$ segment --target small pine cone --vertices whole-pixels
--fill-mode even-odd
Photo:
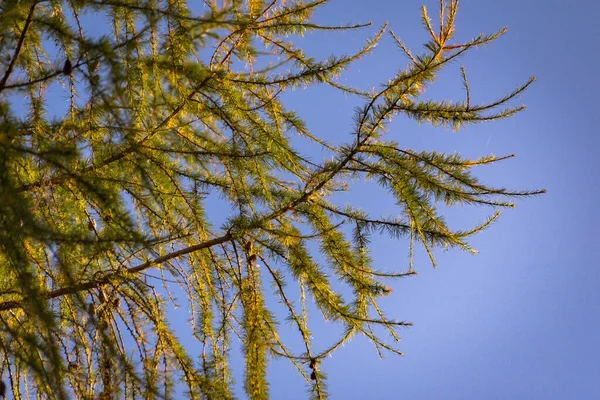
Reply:
[[[312,380],[316,380],[316,375],[315,371],[312,371],[311,375],[310,376]]]
[[[255,263],[257,259],[257,255],[256,254],[252,254],[248,256],[247,260],[248,264],[253,264]]]
[[[244,249],[247,255],[248,254],[252,254],[253,247],[253,243],[250,241],[246,241],[244,245]]]
[[[73,69],[72,64],[69,58],[67,58],[64,64],[62,72],[66,75],[71,75]]]

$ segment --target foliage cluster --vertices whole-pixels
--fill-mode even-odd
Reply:
[[[357,334],[370,338],[378,351],[400,352],[377,334],[382,326],[398,341],[397,329],[410,324],[385,317],[376,300],[391,292],[385,281],[413,274],[412,246],[422,245],[435,265],[432,248],[451,247],[473,252],[466,239],[489,225],[500,213],[495,212],[479,226],[460,232],[448,226],[435,205],[475,204],[499,208],[512,206],[510,199],[540,193],[485,186],[472,173],[472,168],[509,158],[488,156],[473,160],[456,155],[405,149],[385,131],[389,120],[399,115],[435,125],[458,129],[463,125],[508,117],[523,108],[508,105],[533,79],[501,98],[482,104],[473,103],[463,69],[464,101],[429,101],[423,96],[442,68],[468,51],[497,39],[505,30],[461,43],[453,41],[457,0],[440,1],[438,27],[434,27],[423,7],[422,21],[429,38],[422,53],[414,54],[390,31],[390,38],[407,57],[407,65],[372,92],[342,85],[337,78],[350,65],[368,54],[387,32],[385,25],[355,53],[318,61],[306,56],[290,37],[315,31],[357,29],[364,26],[323,26],[313,23],[310,15],[327,0],[206,0],[198,4],[177,0],[22,0],[0,2],[0,354],[2,377],[16,398],[172,398],[183,383],[190,398],[225,399],[234,397],[229,353],[238,337],[243,346],[246,394],[252,399],[268,398],[266,368],[269,357],[289,359],[305,380],[313,398],[326,398],[325,376],[319,362]],[[361,100],[347,144],[334,146],[311,133],[296,113],[281,102],[281,93],[314,84],[329,85]],[[336,205],[329,196],[367,179],[387,189],[399,207],[394,216],[372,216],[357,207]],[[374,232],[408,240],[411,255],[406,272],[381,272],[372,266],[368,243]],[[344,328],[340,339],[326,348],[314,348],[306,314],[309,300],[329,320]],[[305,346],[295,353],[278,333],[278,322],[264,301],[271,286]],[[177,295],[189,310],[194,338],[179,339],[171,327],[167,311]],[[205,207],[208,196],[218,195],[232,214],[223,226],[211,226]],[[310,141],[329,155],[317,163],[293,147],[296,135]],[[68,109],[62,116],[51,110],[58,98],[66,98]],[[201,354],[191,354],[183,343],[192,339],[200,343]],[[285,287],[292,281],[302,294],[296,302]],[[107,33],[99,36],[93,25],[109,20]],[[334,288],[342,283],[352,295],[349,299]]]

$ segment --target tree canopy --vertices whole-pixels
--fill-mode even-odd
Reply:
[[[435,267],[433,248],[442,247],[474,252],[466,239],[489,226],[514,199],[541,193],[488,186],[477,179],[471,169],[512,157],[483,156],[479,159],[404,148],[398,133],[387,129],[390,120],[397,116],[456,130],[468,124],[507,118],[524,108],[509,103],[533,82],[533,78],[501,97],[480,104],[472,101],[466,74],[461,68],[466,97],[459,101],[428,101],[426,91],[443,68],[470,50],[496,40],[505,30],[458,43],[453,39],[458,0],[441,0],[435,25],[422,7],[422,23],[429,38],[421,52],[413,53],[384,25],[351,55],[333,55],[323,61],[308,57],[292,38],[315,31],[362,29],[365,25],[321,26],[310,17],[327,0],[203,0],[25,0],[0,2],[0,361],[3,381],[16,398],[171,398],[184,391],[189,398],[226,399],[234,397],[230,358],[240,342],[245,365],[244,388],[249,399],[268,398],[267,364],[270,358],[284,358],[295,365],[313,398],[327,398],[325,374],[319,363],[355,335],[364,335],[381,352],[402,353],[386,339],[398,340],[398,329],[411,324],[386,317],[376,300],[391,293],[387,281],[414,274],[412,248],[422,245]],[[346,144],[335,145],[311,132],[281,95],[291,89],[325,84],[360,100]],[[407,65],[369,92],[340,83],[339,77],[351,64],[367,55],[384,36],[405,53]],[[331,194],[349,190],[359,181],[371,181],[386,189],[398,206],[394,215],[371,215],[356,205],[337,205]],[[372,263],[368,245],[374,233],[405,239],[410,252],[405,270],[385,272]],[[440,205],[489,205],[491,216],[470,230],[455,230],[445,222]],[[339,339],[323,349],[313,345],[307,314],[311,304],[325,319],[344,329]],[[189,309],[190,335],[175,331],[168,313],[176,303]],[[228,217],[222,225],[212,224],[206,203],[216,195]],[[297,350],[278,330],[280,322],[294,325],[303,347]],[[325,156],[304,154],[297,148],[297,137],[316,145]],[[277,298],[280,311],[267,306],[267,298]],[[190,340],[199,344],[199,354],[188,350]],[[65,111],[56,112],[56,102],[65,101]],[[287,314],[287,322],[278,320],[274,314]],[[301,295],[292,297],[288,284]]]

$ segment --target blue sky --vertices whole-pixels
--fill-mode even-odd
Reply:
[[[527,105],[527,110],[509,120],[468,127],[457,133],[399,120],[392,123],[389,134],[404,147],[450,151],[473,157],[490,153],[498,155],[516,153],[517,157],[495,166],[480,169],[481,180],[518,189],[547,188],[547,195],[520,201],[515,209],[505,211],[498,222],[470,242],[481,252],[474,256],[454,251],[438,254],[438,268],[433,270],[422,253],[415,259],[419,276],[394,284],[394,292],[384,303],[389,315],[415,324],[402,333],[403,359],[391,355],[380,361],[372,345],[359,337],[322,364],[329,378],[331,399],[397,398],[420,399],[600,399],[600,273],[593,251],[600,248],[600,211],[594,206],[600,194],[598,153],[600,149],[598,99],[597,21],[600,16],[600,3],[586,0],[571,4],[561,1],[460,1],[457,25],[458,41],[507,26],[510,31],[492,45],[473,51],[440,76],[440,81],[429,93],[434,98],[462,99],[459,65],[465,65],[475,102],[493,99],[524,82],[530,75],[537,75],[537,82],[517,101]],[[334,0],[315,14],[318,22],[339,23],[372,21],[375,25],[360,32],[312,35],[301,39],[307,53],[316,57],[350,52],[360,46],[360,40],[387,20],[396,34],[415,52],[427,38],[419,23],[419,6],[424,3],[435,17],[437,1],[381,1]],[[340,142],[349,137],[354,101],[323,87],[293,92],[287,102],[301,114],[315,133]],[[384,81],[406,63],[388,36],[373,54],[342,76],[342,81],[368,88]],[[289,365],[276,361],[269,370],[273,399],[303,399],[307,397],[302,381]],[[407,243],[380,238],[373,241],[374,257],[381,269],[406,269]],[[354,191],[346,201],[385,213],[393,211],[393,203],[365,184]],[[448,220],[462,227],[481,219],[486,210],[466,208],[449,211]],[[320,324],[314,332],[315,340],[330,335]]]

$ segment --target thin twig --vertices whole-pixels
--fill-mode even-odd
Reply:
[[[0,83],[0,92],[4,89],[6,84],[12,73],[17,60],[20,54],[27,33],[30,25],[32,21],[33,15],[38,2],[34,2],[31,6],[25,22],[25,24],[19,38],[14,54],[6,71]]]

